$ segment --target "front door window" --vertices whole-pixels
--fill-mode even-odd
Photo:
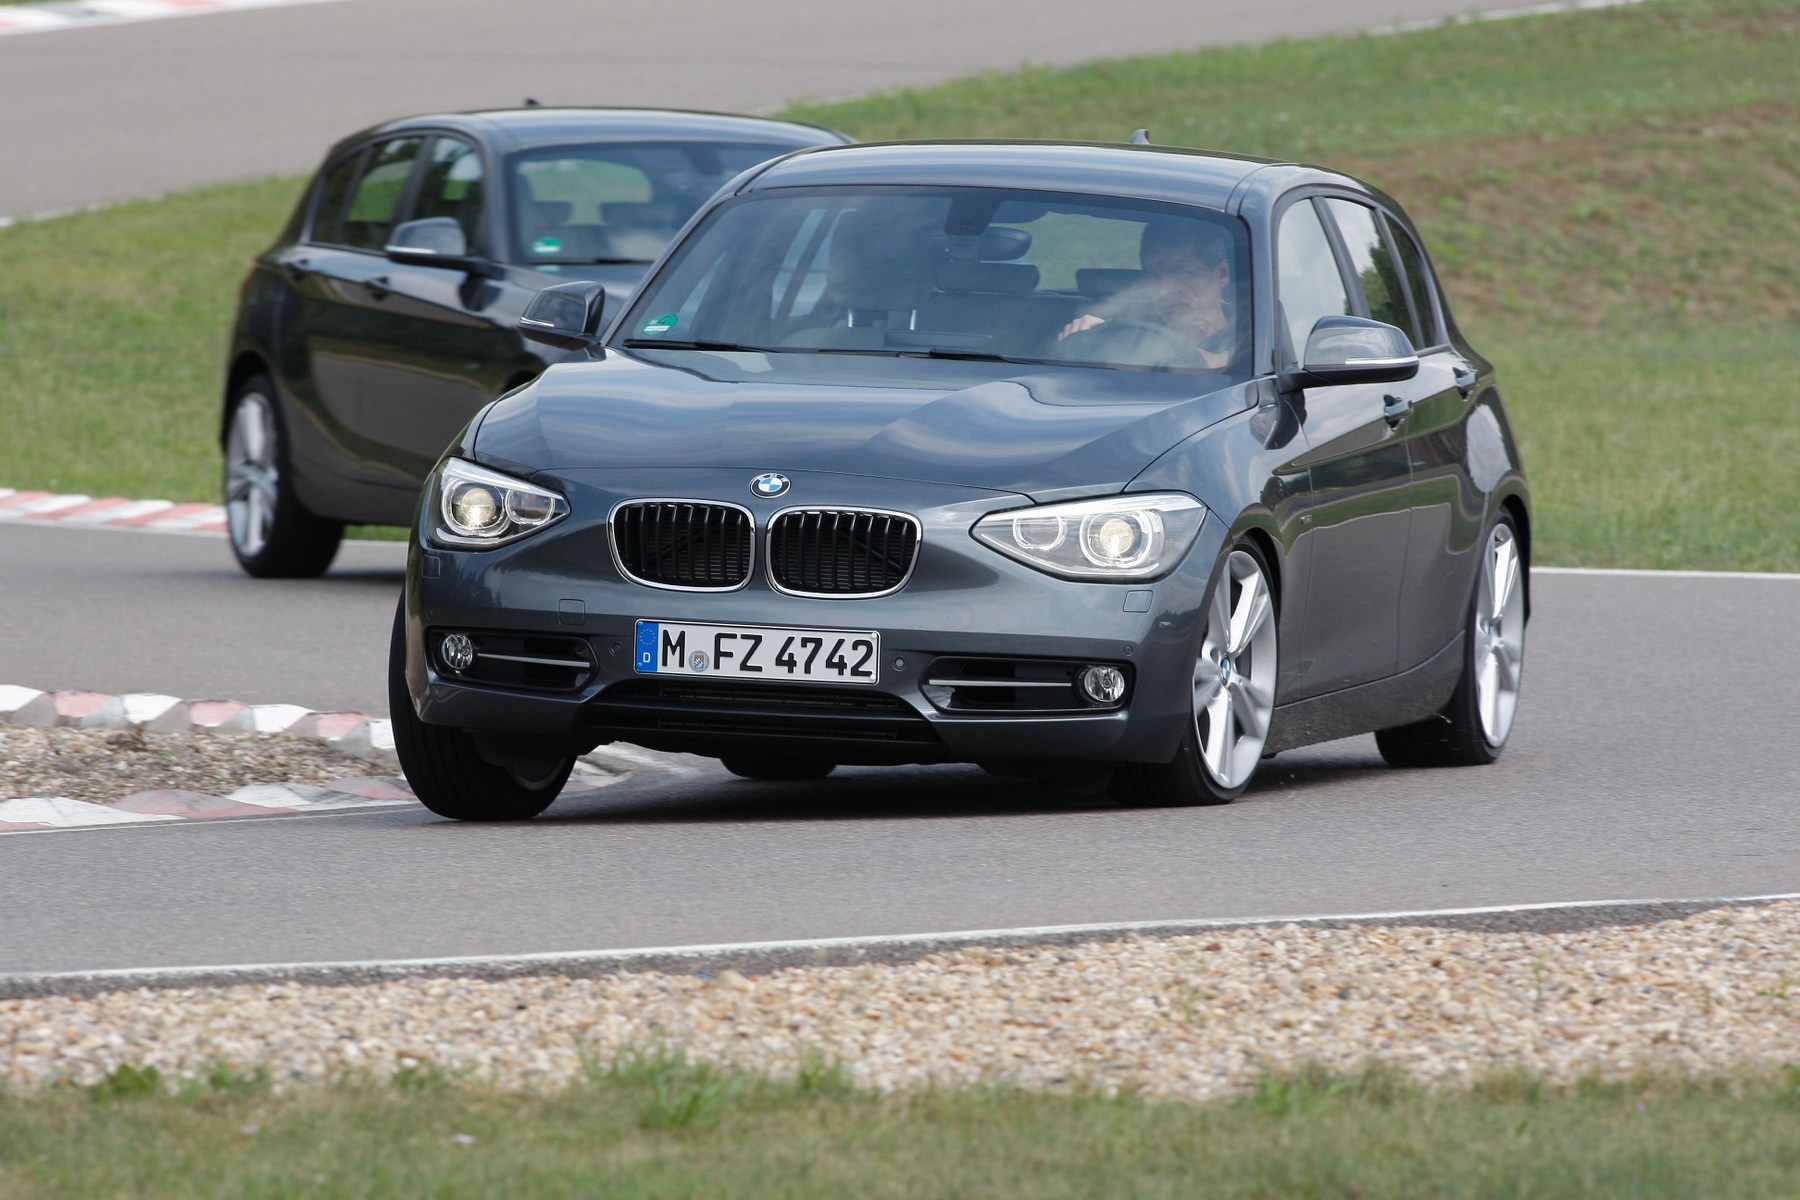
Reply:
[[[1289,342],[1289,353],[1283,356],[1286,362],[1297,363],[1303,358],[1308,335],[1319,317],[1352,314],[1351,303],[1326,233],[1312,202],[1303,200],[1290,206],[1281,218],[1278,235],[1277,254],[1279,277],[1279,301]]]

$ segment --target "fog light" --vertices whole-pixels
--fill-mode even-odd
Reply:
[[[1126,680],[1122,671],[1115,667],[1095,665],[1083,668],[1079,677],[1080,687],[1086,698],[1097,704],[1117,704],[1125,696]]]
[[[461,672],[467,670],[473,663],[477,654],[475,646],[467,636],[459,633],[453,633],[444,637],[440,645],[440,656],[445,665],[454,671]]]

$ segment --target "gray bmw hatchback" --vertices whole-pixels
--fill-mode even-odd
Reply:
[[[1394,765],[1487,764],[1508,741],[1520,688],[1531,528],[1527,486],[1491,368],[1458,333],[1414,226],[1390,198],[1355,179],[1316,167],[1138,145],[940,143],[836,147],[800,153],[748,173],[706,207],[633,298],[603,329],[604,289],[591,281],[547,288],[520,321],[528,337],[585,352],[479,412],[431,473],[419,508],[389,669],[396,745],[411,787],[433,812],[469,820],[526,819],[554,801],[578,756],[609,741],[719,757],[734,774],[756,779],[821,779],[841,764],[965,762],[1050,780],[1105,779],[1127,804],[1222,804],[1242,793],[1268,754],[1370,730]]]

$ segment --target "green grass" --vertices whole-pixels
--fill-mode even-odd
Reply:
[[[1001,1089],[930,1090],[884,1097],[854,1090],[828,1069],[777,1082],[692,1065],[658,1054],[550,1093],[506,1094],[455,1082],[428,1070],[273,1095],[266,1077],[222,1069],[174,1091],[147,1071],[121,1071],[99,1087],[0,1097],[0,1197],[273,1198],[690,1196],[1348,1198],[1474,1197],[1793,1198],[1800,1175],[1800,1072],[1552,1087],[1528,1076],[1494,1076],[1472,1090],[1424,1090],[1385,1070],[1345,1078],[1314,1071],[1268,1077],[1239,1099],[1203,1104],[1156,1103],[1090,1094],[1056,1096]]]
[[[1794,378],[1800,365],[1794,329],[1697,330],[1689,333],[1618,337],[1513,328],[1491,329],[1480,342],[1503,366],[1509,414],[1520,437],[1533,488],[1537,561],[1560,565],[1788,571],[1800,569],[1800,411],[1795,408]]]
[[[996,75],[831,105],[797,104],[786,114],[838,126],[864,139],[987,136],[1114,140],[1146,124],[1159,142],[1332,163],[1384,186],[1421,222],[1464,330],[1497,364],[1533,482],[1539,563],[1800,570],[1800,525],[1791,380],[1800,368],[1800,27],[1800,0],[1670,0],[1604,11],[1438,28],[1404,35],[1311,40]],[[216,394],[235,288],[249,259],[281,226],[301,181],[260,181],[0,230],[0,436],[10,454],[0,484],[99,493],[209,499],[216,493]]]
[[[253,255],[272,241],[297,199],[296,180],[266,179],[0,229],[0,440],[10,460],[0,471],[6,486],[134,497],[215,499],[219,488],[218,427],[226,345],[238,288]]]

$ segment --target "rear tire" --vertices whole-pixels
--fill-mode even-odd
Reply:
[[[344,525],[315,516],[304,508],[293,489],[290,451],[270,378],[259,373],[241,384],[231,402],[224,448],[224,493],[229,539],[234,556],[247,573],[258,578],[308,578],[320,576],[330,566],[342,540]]]
[[[397,611],[390,647],[389,702],[395,747],[405,776],[416,797],[429,810],[441,816],[462,821],[522,821],[538,815],[556,799],[574,767],[573,755],[540,778],[525,778],[517,771],[491,764],[481,756],[474,735],[459,729],[428,724],[417,718],[406,681],[405,600]]]
[[[1207,620],[1193,670],[1192,717],[1175,757],[1169,763],[1122,765],[1115,773],[1111,793],[1121,805],[1144,807],[1221,805],[1229,803],[1246,789],[1261,759],[1273,715],[1278,655],[1278,615],[1265,559],[1255,543],[1244,539],[1230,548],[1222,560],[1203,608]]]
[[[761,781],[799,782],[824,779],[834,771],[837,764],[824,760],[773,754],[758,754],[728,755],[720,760],[727,771],[742,778]]]
[[[1487,765],[1498,758],[1509,736],[1517,701],[1523,662],[1527,565],[1522,555],[1513,519],[1503,512],[1490,533],[1466,620],[1462,673],[1455,691],[1443,711],[1427,720],[1376,732],[1378,750],[1390,765],[1403,768]]]

